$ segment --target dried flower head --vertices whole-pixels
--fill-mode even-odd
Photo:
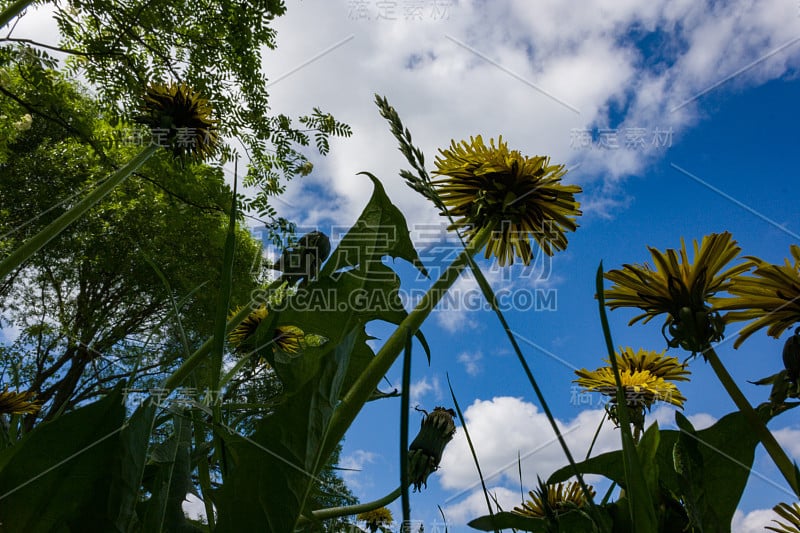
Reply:
[[[577,227],[576,218],[582,214],[574,195],[582,191],[577,185],[562,185],[561,180],[566,171],[563,165],[550,165],[548,156],[525,157],[517,150],[511,151],[501,137],[486,146],[480,135],[458,144],[453,140],[449,149],[440,150],[441,156],[437,156],[435,174],[440,176],[432,181],[432,186],[454,219],[456,228],[463,228],[469,240],[480,231],[489,228],[493,233],[486,247],[485,257],[496,256],[501,266],[513,263],[515,256],[528,265],[533,257],[530,238],[534,239],[546,254],[553,255],[555,251],[565,249],[567,245],[566,231],[575,231]]]

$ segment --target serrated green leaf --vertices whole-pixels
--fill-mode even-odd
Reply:
[[[373,195],[355,225],[342,240],[322,270],[320,276],[330,276],[339,270],[360,265],[365,272],[371,272],[371,267],[381,263],[381,258],[387,256],[404,259],[410,262],[422,273],[427,276],[427,272],[411,242],[406,221],[399,209],[389,200],[381,183],[375,176],[367,172],[361,172],[372,180],[374,187]]]

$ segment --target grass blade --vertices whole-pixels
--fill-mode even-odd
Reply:
[[[118,185],[126,179],[152,156],[158,148],[155,144],[145,148],[136,156],[76,204],[16,249],[0,263],[0,279],[4,278],[21,265],[90,209],[107,195]]]
[[[410,479],[408,468],[408,457],[409,439],[408,435],[409,427],[410,393],[411,369],[412,343],[412,336],[408,334],[406,344],[403,365],[401,407],[400,430],[400,468],[401,486],[402,490],[401,499],[403,518],[403,524],[410,524],[410,506],[409,489]]]
[[[489,494],[483,477],[478,458],[476,453],[462,412],[455,396],[448,374],[447,377],[448,386],[452,397],[457,414],[463,430],[480,479],[481,484],[490,516],[494,518],[494,512],[489,498]]]
[[[596,290],[602,327],[607,348],[617,386],[617,412],[619,417],[622,440],[624,465],[626,482],[626,496],[629,502],[630,518],[634,531],[648,532],[657,530],[657,521],[652,499],[649,493],[639,461],[630,426],[630,416],[624,390],[622,385],[605,307],[603,280],[603,266],[601,262],[597,270],[596,279]]]

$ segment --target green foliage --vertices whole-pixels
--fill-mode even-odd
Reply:
[[[142,359],[143,379],[136,385],[148,387],[147,374],[154,375],[170,367],[182,351],[174,320],[163,322],[173,310],[161,276],[169,280],[175,299],[192,294],[182,311],[189,341],[195,346],[211,332],[222,265],[220,259],[225,242],[231,194],[220,170],[201,165],[178,166],[165,154],[158,154],[145,164],[134,178],[123,184],[1,284],[3,321],[15,324],[23,332],[14,344],[0,349],[0,359],[15,368],[15,382],[37,392],[48,405],[49,416],[95,396],[125,375],[119,371]],[[0,208],[5,216],[0,219],[0,249],[11,251],[58,217],[90,189],[138,150],[135,146],[109,146],[100,155],[70,128],[61,127],[36,116],[30,129],[19,133],[6,147],[11,157],[0,165]],[[81,123],[97,135],[131,130],[104,122],[94,104],[52,71],[46,78],[52,80],[51,104],[81,117]],[[233,268],[235,304],[247,301],[257,282],[260,248],[245,229],[236,229],[237,254]],[[8,77],[11,87],[25,87],[23,64]],[[16,102],[0,95],[0,111],[13,108]],[[88,367],[94,371],[91,380],[83,373]],[[158,343],[162,346],[156,355],[150,348]]]
[[[121,3],[108,0],[73,0],[54,4],[56,22],[63,38],[58,50],[69,55],[66,64],[70,75],[86,79],[95,88],[103,110],[116,119],[130,120],[135,113],[147,85],[156,82],[185,82],[213,103],[221,136],[241,140],[251,161],[244,184],[260,187],[255,197],[245,199],[244,208],[258,211],[262,216],[277,217],[277,212],[270,206],[270,198],[283,192],[286,180],[309,173],[310,164],[303,149],[313,142],[320,154],[328,154],[330,136],[350,137],[351,128],[315,107],[311,114],[298,117],[299,127],[293,127],[291,118],[281,114],[271,116],[267,89],[269,82],[262,68],[264,53],[276,47],[276,33],[271,24],[286,11],[283,1],[243,2],[232,0],[209,3],[137,0]],[[34,54],[44,57],[40,44],[18,43],[12,39],[7,54]],[[233,156],[233,148],[227,145],[223,150],[224,159]]]
[[[113,524],[105,514],[112,477],[108,474],[114,469],[115,459],[120,443],[120,433],[124,428],[125,411],[119,390],[100,401],[62,416],[57,420],[42,425],[17,444],[0,452],[0,521],[5,531],[47,532],[58,531],[93,531],[104,532],[113,530]]]
[[[380,261],[383,256],[399,257],[418,265],[419,260],[410,242],[405,219],[389,200],[378,180],[371,176],[375,185],[373,196],[355,225],[343,239],[322,270],[319,279],[308,284],[286,299],[275,320],[259,327],[254,342],[256,346],[271,338],[278,325],[295,325],[305,332],[322,335],[330,340],[323,346],[306,348],[300,357],[280,360],[271,350],[264,354],[281,379],[287,392],[287,399],[261,423],[252,438],[244,439],[231,435],[226,438],[233,466],[217,496],[220,512],[218,527],[219,531],[238,531],[259,529],[278,532],[293,530],[301,515],[311,511],[309,497],[313,480],[327,460],[323,448],[328,424],[339,399],[347,393],[347,378],[353,353],[364,354],[365,324],[375,318],[397,323],[406,315],[397,294],[399,281],[394,273]],[[353,303],[358,295],[371,296],[360,305],[338,305],[342,303]],[[358,364],[369,362],[362,354]]]
[[[745,416],[738,411],[725,416],[707,429],[696,431],[680,413],[675,415],[680,430],[658,430],[651,427],[637,447],[651,493],[660,502],[659,531],[673,531],[667,525],[676,519],[674,509],[682,505],[686,509],[683,518],[687,526],[691,524],[705,531],[729,531],[733,516],[746,484],[753,461],[758,439],[753,433]],[[596,456],[577,465],[582,473],[603,475],[628,490],[620,450]],[[566,466],[552,474],[547,483],[555,483],[568,479],[574,473]],[[659,434],[657,439],[647,436]],[[731,468],[731,464],[738,464],[738,468]],[[649,450],[644,456],[643,448]]]

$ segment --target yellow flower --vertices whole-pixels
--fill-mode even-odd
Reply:
[[[773,511],[781,517],[790,523],[785,524],[773,519],[772,521],[776,523],[778,527],[769,526],[765,526],[765,529],[781,533],[797,533],[800,529],[800,504],[792,504],[791,506],[785,503],[781,503],[774,507],[773,506]]]
[[[254,310],[237,326],[229,334],[228,339],[238,353],[253,349],[257,351],[264,347],[273,351],[278,350],[290,358],[298,356],[308,347],[320,347],[328,341],[326,337],[314,334],[307,334],[299,327],[292,325],[285,325],[277,326],[273,333],[272,342],[261,346],[254,346],[249,341],[263,321],[270,315],[266,305],[262,305]],[[239,307],[232,312],[230,316],[238,314]]]
[[[36,414],[41,408],[41,402],[34,400],[36,394],[30,391],[18,392],[9,392],[7,387],[0,394],[0,414],[10,414],[14,415],[25,414]]]
[[[739,276],[728,290],[734,297],[715,300],[716,308],[730,311],[726,316],[726,321],[737,321],[754,320],[743,328],[734,344],[735,349],[747,338],[761,328],[768,327],[767,334],[777,339],[784,331],[800,321],[800,246],[792,245],[790,250],[794,263],[786,259],[783,265],[770,264],[755,257],[747,257],[756,268],[751,276]]]
[[[621,348],[616,352],[618,365],[620,371],[628,371],[632,372],[647,371],[654,376],[665,380],[678,381],[689,381],[688,375],[691,374],[685,363],[680,363],[677,357],[669,356],[664,355],[666,350],[659,352],[651,350],[640,349],[636,352],[630,347]],[[611,364],[610,360],[604,359],[605,363]]]
[[[212,109],[208,101],[184,83],[178,84],[154,84],[147,88],[140,114],[136,120],[151,129],[154,143],[167,146],[176,158],[188,156],[200,162],[213,155],[218,143],[216,121],[211,118]]]
[[[229,333],[228,338],[229,342],[237,348],[238,351],[244,342],[253,335],[260,324],[269,315],[268,310],[265,304],[254,310],[238,325]],[[237,308],[229,315],[232,316],[238,313],[241,308]]]
[[[649,351],[641,349],[635,353],[631,347],[619,349],[616,354],[619,373],[630,416],[630,421],[637,434],[644,428],[645,410],[649,410],[656,401],[664,401],[682,408],[686,399],[672,381],[688,381],[688,369],[674,357],[665,356],[664,352]],[[583,369],[575,371],[578,378],[575,382],[588,391],[599,392],[610,398],[610,403],[606,405],[606,411],[613,422],[619,426],[617,407],[617,386],[610,360],[604,360],[609,364],[594,371]]]
[[[539,489],[529,492],[531,499],[523,503],[521,507],[514,507],[513,513],[529,517],[540,518],[552,517],[560,513],[584,506],[588,501],[578,482],[558,483],[557,485],[545,484],[540,481]],[[589,485],[588,488],[593,498],[596,491]]]
[[[724,322],[717,312],[708,303],[712,296],[731,287],[734,279],[750,267],[745,263],[724,269],[739,253],[740,249],[732,239],[729,232],[705,236],[700,245],[694,240],[694,261],[689,261],[685,243],[682,238],[680,251],[669,249],[664,253],[649,247],[656,270],[647,265],[633,265],[625,264],[621,270],[611,270],[605,274],[605,278],[613,282],[613,286],[605,292],[606,303],[612,310],[621,307],[635,307],[645,311],[628,322],[632,324],[643,319],[643,324],[662,314],[668,314],[663,329],[670,347],[681,347],[693,353],[702,352],[711,343],[723,338]]]
[[[375,531],[382,526],[388,526],[392,524],[394,519],[390,510],[384,507],[364,512],[357,515],[357,520],[366,522],[367,526],[373,531]]]
[[[664,401],[682,407],[686,399],[675,385],[656,375],[647,370],[620,369],[620,379],[625,392],[625,397],[629,406],[634,407],[650,408],[655,401]],[[594,371],[583,369],[574,371],[580,378],[574,381],[587,390],[601,393],[611,398],[612,403],[616,403],[616,381],[611,367],[602,367]]]
[[[577,185],[562,185],[561,178],[567,172],[562,165],[550,165],[548,156],[525,157],[517,150],[510,151],[500,136],[496,145],[492,138],[488,147],[479,136],[457,144],[453,140],[449,149],[440,150],[441,156],[437,156],[435,173],[439,177],[431,181],[434,189],[454,219],[456,228],[464,228],[468,240],[487,227],[493,231],[492,236],[486,247],[485,258],[496,256],[500,265],[513,264],[515,256],[528,265],[533,257],[530,241],[532,236],[546,254],[553,255],[555,251],[565,249],[567,245],[566,231],[575,231],[577,227],[576,219],[581,213],[575,194],[582,191]]]

